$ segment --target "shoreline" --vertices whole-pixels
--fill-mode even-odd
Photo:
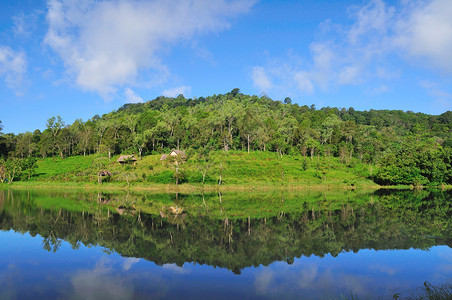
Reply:
[[[340,190],[344,191],[367,190],[375,191],[378,190],[411,190],[438,189],[447,190],[452,189],[451,185],[434,186],[424,187],[417,187],[406,185],[390,186],[370,185],[358,186],[321,184],[319,185],[293,184],[269,184],[265,183],[251,184],[243,184],[217,185],[208,184],[204,185],[190,184],[182,184],[178,185],[172,184],[141,184],[137,183],[129,185],[113,183],[107,183],[100,185],[93,183],[63,182],[15,182],[11,184],[4,183],[0,185],[0,189],[45,189],[50,188],[63,189],[69,189],[73,190],[80,189],[92,191],[108,191],[161,192],[171,193],[172,192],[184,192],[193,193],[230,191],[233,192],[251,192],[280,191],[329,191]]]

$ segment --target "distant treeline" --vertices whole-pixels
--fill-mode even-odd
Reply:
[[[116,111],[101,116],[97,115],[85,122],[80,119],[69,125],[58,116],[48,119],[46,130],[13,134],[2,134],[0,128],[0,156],[6,161],[36,157],[58,156],[64,158],[68,156],[101,153],[108,156],[121,153],[135,153],[140,156],[147,153],[166,152],[173,147],[206,156],[212,150],[272,151],[284,155],[304,155],[312,158],[330,156],[338,157],[346,164],[355,159],[379,168],[373,179],[379,184],[431,184],[452,183],[451,162],[452,137],[451,132],[452,112],[448,111],[438,116],[419,113],[385,110],[356,111],[352,108],[337,108],[325,107],[317,110],[314,106],[293,104],[289,97],[282,102],[273,100],[265,96],[260,97],[241,94],[239,89],[234,89],[228,94],[188,99],[181,95],[175,98],[162,97],[143,103],[124,105]]]

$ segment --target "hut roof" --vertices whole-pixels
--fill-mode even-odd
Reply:
[[[177,155],[179,155],[184,158],[187,156],[184,151],[172,149],[170,153],[170,156],[173,152],[174,153]]]
[[[137,159],[133,156],[135,155],[122,155],[118,158],[117,162],[120,162],[118,163],[129,161],[127,160],[137,161]]]
[[[166,159],[168,155],[166,154],[162,154],[160,161],[161,160],[162,161]]]

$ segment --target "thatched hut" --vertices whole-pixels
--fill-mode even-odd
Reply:
[[[106,177],[108,180],[112,175],[113,174],[109,171],[107,170],[103,170],[98,173],[98,183],[101,184],[102,184],[102,180],[104,180],[101,178]]]
[[[117,162],[121,164],[128,164],[130,163],[135,164],[137,160],[134,156],[135,155],[122,155],[118,158]]]
[[[187,157],[187,156],[184,151],[172,149],[169,154],[162,154],[160,161],[162,161],[163,164],[165,160],[169,158],[173,158],[175,164],[180,164],[178,163],[186,161]]]
[[[107,176],[111,177],[112,175],[112,173],[111,172],[107,170],[102,170],[104,171],[100,171],[98,175],[101,176]]]
[[[173,156],[178,156],[182,159],[185,160],[187,157],[186,153],[180,150],[176,150],[175,149],[171,150],[171,151],[169,155],[175,157]]]

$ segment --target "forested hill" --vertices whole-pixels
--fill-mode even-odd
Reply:
[[[202,157],[215,150],[272,151],[281,155],[303,155],[311,158],[322,157],[336,157],[343,163],[357,161],[379,167],[379,176],[374,179],[380,183],[413,183],[417,184],[450,182],[452,177],[450,164],[452,143],[451,132],[452,115],[450,111],[437,116],[410,112],[383,110],[357,111],[352,108],[325,108],[317,109],[313,106],[293,104],[289,97],[282,101],[275,101],[265,96],[260,97],[241,94],[238,88],[226,94],[187,100],[182,94],[175,98],[160,97],[144,103],[129,104],[101,117],[97,115],[85,122],[77,120],[72,124],[66,124],[59,116],[48,119],[46,130],[15,134],[1,134],[0,155],[5,159],[17,158],[59,156],[63,158],[69,156],[99,153],[107,155],[126,153],[141,155],[166,152],[173,148],[182,149]]]

